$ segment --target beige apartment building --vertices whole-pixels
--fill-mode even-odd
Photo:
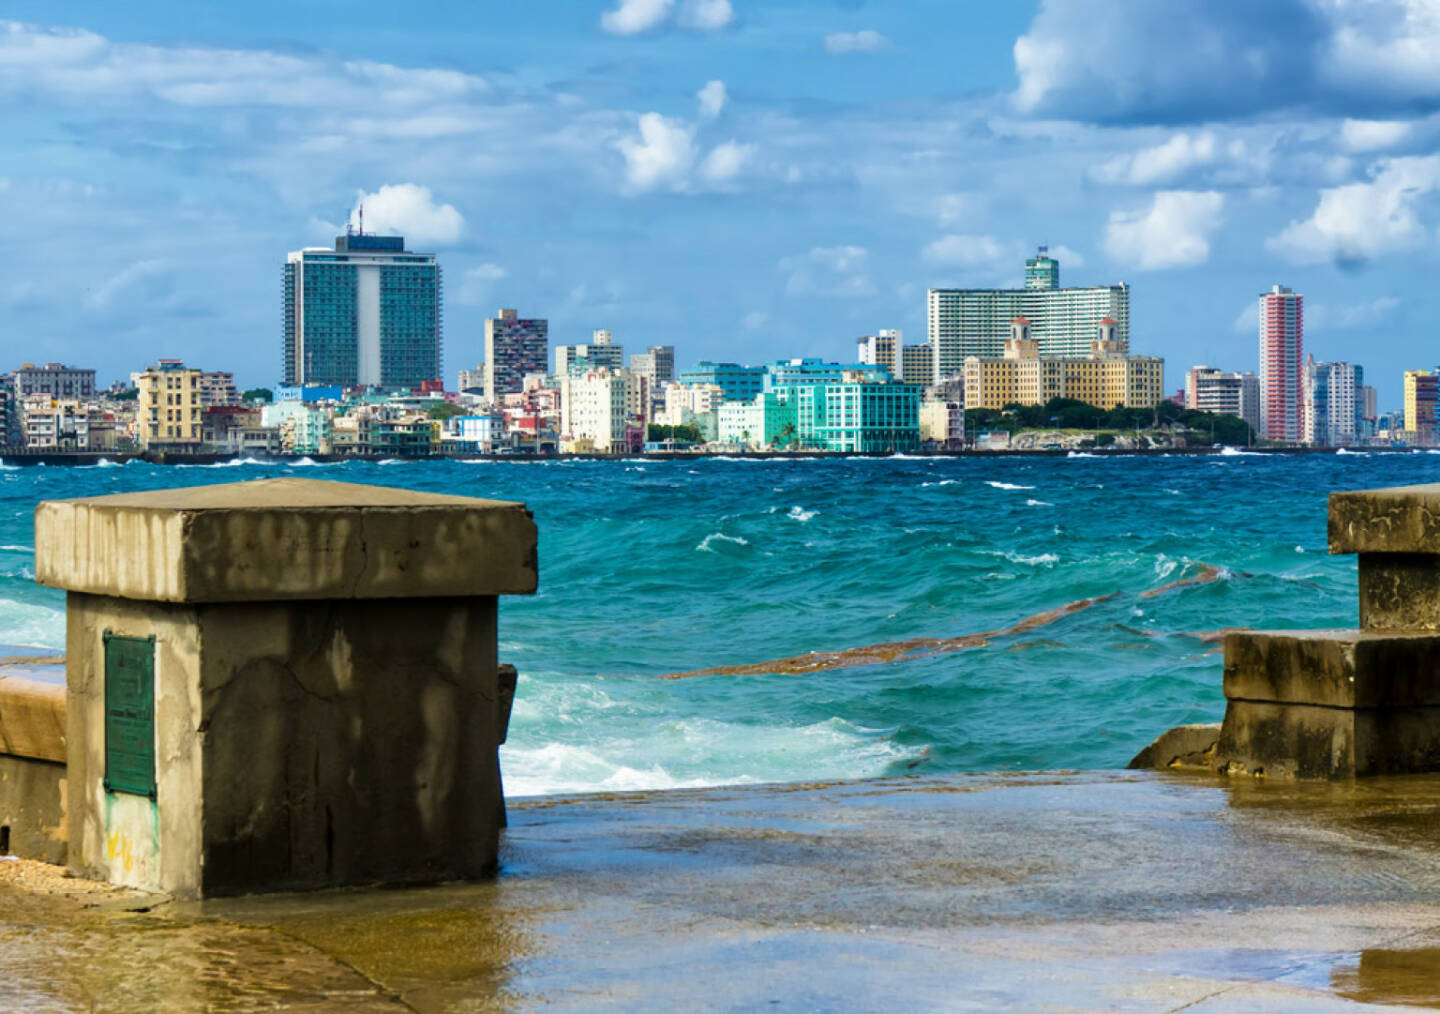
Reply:
[[[1021,316],[1013,321],[1002,359],[967,358],[965,362],[965,407],[999,410],[1010,404],[1039,405],[1058,397],[1073,398],[1106,410],[1118,405],[1130,408],[1151,408],[1163,398],[1163,358],[1129,355],[1116,336],[1116,322],[1108,317],[1100,321],[1088,355],[1083,358],[1041,357],[1039,342],[1031,336],[1030,321]]]
[[[200,447],[203,437],[203,401],[200,383],[202,370],[186,368],[181,360],[161,360],[135,376],[138,391],[137,439],[143,449],[160,448],[193,449]]]

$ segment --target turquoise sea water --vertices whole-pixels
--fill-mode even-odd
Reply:
[[[503,765],[509,795],[880,776],[901,773],[1117,767],[1170,725],[1219,719],[1221,663],[1215,644],[1192,635],[1229,626],[1321,627],[1356,623],[1355,560],[1325,553],[1325,502],[1330,491],[1440,480],[1440,455],[1257,456],[1237,453],[1218,457],[628,461],[590,462],[400,462],[0,468],[0,644],[63,648],[63,594],[33,585],[33,509],[38,500],[285,475],[298,475],[526,501],[540,529],[540,593],[501,602],[501,659],[519,666],[521,680]],[[1048,624],[957,651],[802,675],[719,675],[664,681],[661,674],[923,637],[947,637],[996,630],[1080,598],[1114,596]],[[1222,570],[1220,580],[1143,593],[1205,572],[1206,563]]]

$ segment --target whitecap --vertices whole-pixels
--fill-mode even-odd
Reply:
[[[920,484],[920,488],[939,487],[961,484],[961,480],[955,479],[946,479],[937,481],[925,481]]]
[[[1004,490],[1034,490],[1035,486],[1024,485],[992,480],[986,480],[986,484],[994,488]]]
[[[34,548],[29,546],[14,544],[0,545],[0,551],[4,551],[34,553]]]
[[[1032,498],[1026,500],[1026,506],[1041,506],[1054,507],[1053,503]]]
[[[1218,453],[1222,456],[1264,456],[1259,452],[1247,451],[1231,446],[1224,446]]]
[[[720,541],[742,546],[749,545],[749,541],[742,537],[728,535],[724,533],[716,532],[708,535],[695,547],[697,551],[716,552],[711,546],[714,541]]]
[[[1336,455],[1340,455],[1362,457],[1370,456],[1368,452],[1353,451],[1340,446],[1336,451]]]
[[[1100,456],[1092,453],[1072,450],[1067,453],[1066,458],[1097,458]]]
[[[1048,552],[1035,555],[1027,555],[1007,550],[1003,551],[997,550],[984,550],[983,554],[1002,557],[1011,562],[1031,566],[1052,566],[1060,561],[1057,554]]]
[[[791,507],[786,516],[793,520],[801,522],[807,522],[813,518],[819,512],[815,510],[804,510],[799,504]]]
[[[375,463],[378,465],[397,465],[406,463],[405,459],[395,458],[386,458]]]

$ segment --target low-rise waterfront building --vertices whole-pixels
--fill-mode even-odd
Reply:
[[[675,426],[690,424],[696,415],[715,412],[727,399],[724,389],[715,384],[670,384],[665,390],[663,408],[655,417],[656,422],[664,425]]]
[[[1260,386],[1258,377],[1252,373],[1227,372],[1204,365],[1197,365],[1187,372],[1184,405],[1190,409],[1214,413],[1234,415],[1249,424],[1254,432],[1259,433],[1261,417]]]
[[[965,424],[963,401],[925,398],[920,401],[918,412],[919,437],[923,445],[945,450],[957,450],[963,448],[965,439]]]
[[[69,400],[90,401],[95,399],[95,369],[70,367],[60,363],[48,363],[38,367],[30,363],[26,363],[11,373],[11,388],[17,399],[22,400],[30,395],[45,394],[57,400]]]
[[[798,446],[838,452],[871,453],[892,453],[916,450],[919,444],[919,386],[888,379],[877,381],[858,372],[844,376],[840,383],[808,384],[786,388],[782,395],[795,409]]]
[[[1115,337],[1116,321],[1101,320],[1087,358],[1041,357],[1039,342],[1031,336],[1030,322],[1022,317],[1012,322],[1012,338],[1006,342],[1003,359],[968,358],[965,363],[965,408],[999,410],[1008,405],[1042,405],[1054,398],[1071,398],[1102,408],[1151,408],[1163,399],[1163,358],[1127,354]]]
[[[203,440],[203,407],[200,395],[200,370],[186,367],[181,359],[164,359],[135,376],[137,383],[137,441],[143,449],[196,450]]]
[[[561,437],[563,450],[576,452],[621,453],[627,448],[627,431],[629,380],[628,371],[615,372],[607,368],[601,368],[577,376],[565,375],[561,377]]]
[[[798,438],[796,407],[787,390],[764,392],[748,402],[724,402],[717,410],[717,441],[727,444],[740,444],[757,449],[768,447],[783,448],[796,442]]]

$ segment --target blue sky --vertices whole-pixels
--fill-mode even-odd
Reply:
[[[893,326],[922,341],[926,286],[1018,285],[1026,253],[1043,242],[1059,253],[1065,284],[1131,283],[1134,349],[1165,356],[1171,390],[1193,363],[1255,369],[1254,296],[1278,281],[1307,295],[1307,351],[1363,363],[1386,408],[1398,404],[1402,369],[1435,366],[1440,175],[1440,0],[909,0],[882,4],[860,0],[551,0],[545,4],[262,0],[242,4],[67,2],[12,1],[0,26],[0,226],[10,253],[0,277],[0,367],[49,358],[96,366],[107,381],[164,355],[234,372],[245,385],[273,383],[280,369],[280,276],[286,250],[328,244],[364,194],[367,226],[405,232],[412,247],[439,252],[446,272],[446,379],[480,359],[484,318],[502,305],[550,318],[552,341],[579,341],[604,326],[628,347],[673,343],[682,366],[701,358],[759,361],[796,354],[851,359],[856,336]]]

